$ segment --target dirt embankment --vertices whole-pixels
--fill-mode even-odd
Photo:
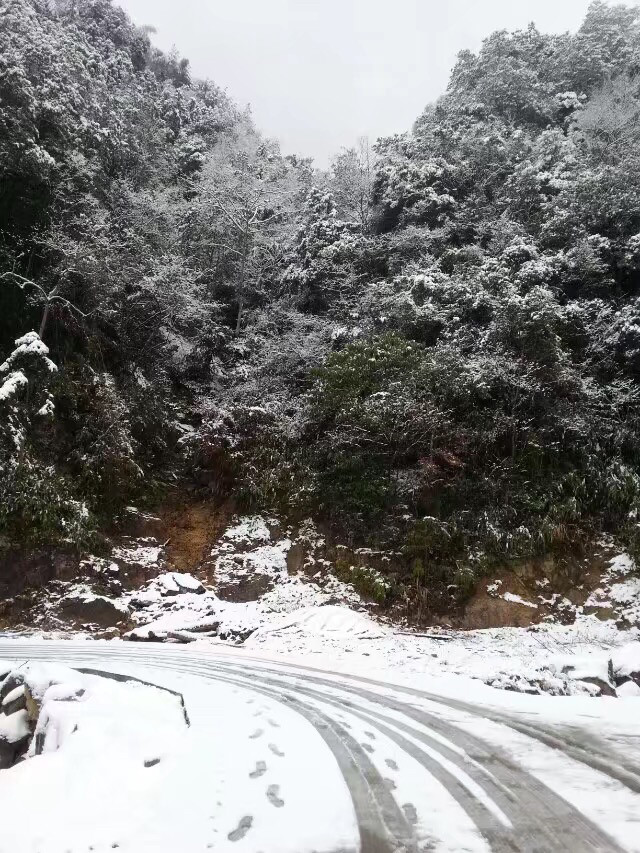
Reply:
[[[260,519],[274,538],[287,542],[286,563],[289,574],[305,576],[311,581],[333,576],[352,587],[378,613],[396,623],[421,627],[444,626],[462,630],[507,627],[527,627],[549,619],[572,624],[579,612],[592,613],[603,618],[619,618],[608,599],[607,578],[616,549],[606,544],[595,545],[583,557],[531,560],[499,569],[477,581],[473,594],[461,605],[455,585],[445,588],[414,587],[401,553],[348,547],[333,540],[329,532],[308,521],[290,528],[273,520]],[[47,599],[44,586],[55,593],[56,586],[83,585],[100,596],[115,597],[125,590],[138,589],[165,570],[192,573],[205,584],[223,591],[225,581],[237,601],[255,600],[260,591],[260,578],[248,571],[241,554],[234,558],[234,541],[225,542],[224,550],[231,577],[216,578],[216,553],[223,533],[232,525],[236,509],[234,503],[196,500],[182,495],[150,512],[130,508],[118,519],[101,556],[84,555],[67,548],[26,552],[15,550],[0,557],[0,627],[30,623],[30,618]]]
[[[475,592],[460,610],[444,616],[432,617],[431,624],[446,625],[463,630],[509,627],[526,627],[550,620],[571,625],[580,611],[607,619],[618,618],[609,601],[605,606],[598,605],[596,593],[601,592],[611,583],[611,562],[619,552],[612,544],[595,544],[583,557],[549,558],[525,561],[494,572],[478,581]]]
[[[234,505],[229,501],[219,505],[213,504],[208,500],[164,508],[160,514],[167,543],[166,547],[167,561],[179,572],[192,572],[199,568],[206,561],[213,546],[229,524],[234,512]]]

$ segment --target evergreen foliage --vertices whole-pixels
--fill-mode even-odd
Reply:
[[[111,517],[125,502],[154,495],[159,484],[190,482],[211,495],[232,492],[249,506],[315,516],[355,541],[403,549],[412,585],[440,583],[459,599],[487,564],[576,548],[602,530],[631,539],[640,504],[640,28],[637,9],[595,1],[578,33],[548,36],[535,29],[489,36],[478,54],[461,53],[443,98],[426,108],[410,132],[339,153],[326,174],[299,157],[285,157],[214,84],[192,80],[186,60],[161,54],[110,0],[0,0],[0,352],[9,357],[0,368],[2,535],[7,541],[81,539],[90,520]]]

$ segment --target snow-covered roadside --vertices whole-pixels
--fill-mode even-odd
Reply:
[[[187,727],[180,702],[169,693],[133,682],[119,683],[47,663],[27,665],[29,682],[58,682],[58,694],[45,693],[42,713],[48,722],[48,749],[0,773],[0,799],[3,815],[12,815],[0,828],[0,849],[18,853],[58,853],[69,850],[120,850],[132,853],[199,853],[210,848],[222,851],[256,851],[255,838],[259,835],[258,849],[290,853],[316,849],[355,849],[358,831],[343,778],[323,742],[294,711],[235,686],[168,671],[157,672],[145,665],[124,667],[128,673],[178,690],[185,698],[190,723]],[[322,792],[322,816],[310,785],[299,784],[308,777],[310,767]],[[60,684],[82,693],[73,704],[58,698]],[[123,669],[98,659],[86,662],[106,671]],[[248,829],[254,829],[249,845],[242,840]],[[98,650],[100,643],[85,644]]]
[[[201,644],[242,643],[248,651],[279,655],[292,659],[318,659],[325,666],[340,665],[357,672],[368,663],[395,673],[440,675],[447,673],[473,677],[497,688],[516,691],[560,695],[615,693],[618,668],[612,671],[608,661],[616,659],[616,650],[640,640],[639,629],[620,630],[612,620],[602,621],[594,616],[580,615],[572,626],[549,623],[524,628],[502,628],[461,632],[434,629],[425,634],[398,631],[367,614],[341,604],[329,604],[335,596],[306,581],[285,575],[274,589],[256,601],[239,602],[223,601],[188,574],[167,573],[150,582],[144,590],[128,598],[138,606],[134,618],[141,624],[126,635],[129,640],[165,640]],[[618,687],[619,696],[636,696],[633,683]]]
[[[462,632],[401,633],[375,622],[364,614],[354,614],[346,608],[322,607],[302,610],[257,631],[245,641],[244,646],[251,654],[282,655],[289,659],[318,661],[322,669],[338,665],[341,670],[356,672],[373,667],[385,673],[436,677],[445,674],[462,675],[478,679],[495,687],[534,693],[544,692],[560,695],[583,694],[594,695],[597,691],[581,680],[581,676],[607,677],[608,660],[617,658],[617,651],[634,643],[640,669],[640,633],[635,629],[621,632],[610,622],[602,622],[594,617],[584,617],[574,625],[539,625],[529,629],[507,628]]]
[[[338,682],[345,678],[358,683],[376,683],[375,689],[395,696],[396,687],[497,710],[519,718],[524,722],[544,725],[562,736],[572,737],[578,730],[609,754],[627,757],[640,764],[640,741],[637,735],[640,716],[640,696],[621,690],[619,698],[612,696],[596,697],[587,686],[567,679],[567,694],[561,696],[544,690],[525,692],[497,688],[487,683],[487,674],[507,664],[526,673],[537,644],[521,629],[500,629],[497,639],[494,632],[468,632],[449,641],[389,634],[382,637],[359,640],[345,635],[316,634],[304,636],[300,633],[269,638],[263,633],[258,642],[249,642],[237,647],[202,642],[189,647],[189,651],[272,666],[287,672],[293,667],[300,667],[300,675],[334,673]],[[567,652],[567,633],[550,639],[545,652],[549,668],[559,669],[565,660],[589,662],[589,674],[601,671],[612,651],[610,646],[603,646],[610,638],[591,635],[575,646],[575,655]],[[640,663],[640,644],[636,639],[625,645],[623,635],[613,652],[621,669]]]
[[[524,819],[527,827],[539,826],[544,814],[527,811],[537,801],[532,776],[546,785],[546,796],[563,798],[553,830],[571,839],[576,824],[567,804],[606,831],[626,850],[640,851],[637,835],[638,795],[611,776],[590,766],[588,752],[603,754],[614,764],[630,758],[638,763],[637,702],[611,698],[531,696],[495,690],[461,675],[390,672],[375,655],[362,653],[349,674],[337,674],[338,660],[327,673],[313,667],[319,659],[301,660],[297,668],[289,656],[254,653],[245,647],[206,643],[181,646],[78,641],[47,643],[32,641],[2,644],[1,652],[52,658],[154,680],[184,694],[192,725],[184,739],[165,753],[136,791],[124,786],[137,805],[134,810],[119,791],[101,802],[75,787],[76,809],[88,799],[94,824],[72,821],[54,840],[65,838],[68,847],[43,844],[35,849],[47,853],[70,849],[109,849],[116,842],[122,850],[189,853],[208,849],[295,853],[359,849],[351,796],[353,792],[322,737],[323,719],[310,720],[307,712],[325,714],[344,743],[356,738],[352,747],[366,773],[383,778],[421,843],[440,853],[466,850],[485,853],[489,849],[480,824],[468,820],[464,804],[451,797],[450,779],[455,779],[507,833]],[[518,766],[531,776],[513,779],[514,795],[507,798],[500,774],[506,760],[509,774]],[[517,729],[520,722],[560,738],[559,749]],[[32,853],[33,826],[16,839],[15,853]],[[575,760],[561,744],[564,739],[586,747],[587,760]],[[572,849],[570,845],[548,846],[538,834],[538,849]],[[336,634],[348,631],[346,618],[332,627]],[[492,709],[515,721],[515,726],[495,718]],[[366,680],[386,675],[389,681],[375,684]],[[467,731],[473,739],[468,743],[460,733]]]
[[[640,691],[633,673],[640,669],[640,662],[624,673],[616,660],[616,650],[640,639],[639,628],[619,626],[637,624],[638,580],[632,560],[625,554],[611,558],[600,584],[583,606],[573,608],[574,624],[545,621],[527,628],[502,628],[468,631],[434,629],[423,635],[403,632],[376,618],[376,608],[366,604],[349,584],[335,578],[322,556],[322,541],[310,522],[303,533],[312,546],[303,560],[292,561],[292,533],[279,527],[277,520],[252,516],[236,519],[212,549],[207,564],[199,577],[169,570],[161,550],[144,538],[135,546],[114,550],[114,560],[93,560],[94,581],[112,592],[105,594],[87,581],[68,584],[43,604],[45,614],[86,613],[88,619],[113,618],[117,625],[109,636],[141,641],[155,640],[197,644],[241,643],[252,654],[283,656],[291,660],[318,661],[321,666],[355,672],[373,668],[390,675],[462,675],[508,691],[564,695],[612,695],[633,699]],[[117,575],[123,560],[158,572],[140,588],[124,591]],[[502,589],[498,582],[487,584],[488,593],[536,612],[547,592],[544,586],[537,605]],[[49,621],[60,629],[45,636],[69,636],[62,618]],[[76,619],[74,637],[80,624]],[[93,636],[99,635],[89,623]]]
[[[105,820],[105,803],[113,816],[131,811],[131,804],[142,790],[157,795],[172,763],[185,749],[189,731],[180,698],[166,691],[132,681],[125,683],[79,672],[56,664],[18,661],[6,680],[22,683],[9,693],[5,703],[16,693],[15,703],[27,699],[26,708],[0,720],[0,738],[3,720],[22,714],[27,724],[26,735],[30,740],[25,756],[12,766],[0,772],[0,799],[3,815],[12,817],[1,822],[0,845],[1,850],[56,852],[80,846],[87,849],[83,836],[90,834],[96,850],[118,847],[118,825]]]
[[[584,607],[575,608],[575,622],[569,626],[550,621],[527,628],[503,628],[462,632],[433,629],[424,636],[402,633],[376,619],[350,585],[339,581],[316,560],[304,574],[288,572],[287,557],[292,542],[283,533],[273,535],[278,522],[257,516],[243,518],[227,530],[212,555],[215,565],[216,591],[175,595],[171,601],[162,592],[165,576],[150,583],[150,600],[147,609],[133,617],[143,624],[128,635],[135,640],[152,636],[202,642],[203,632],[210,628],[210,639],[240,639],[247,650],[299,659],[319,658],[328,667],[341,663],[353,672],[355,660],[359,659],[358,671],[370,661],[389,672],[466,675],[498,688],[522,692],[568,695],[609,693],[629,697],[636,696],[636,683],[616,662],[616,650],[640,639],[638,627],[619,628],[620,621],[634,626],[639,593],[632,560],[625,554],[611,558],[601,586]],[[251,600],[219,600],[218,591],[261,589]],[[592,611],[616,607],[611,619],[601,620]],[[318,536],[310,525],[307,537]],[[186,586],[198,581],[185,579]]]
[[[317,660],[324,669],[338,666],[346,671],[359,671],[370,664],[388,673],[443,675],[452,674],[468,676],[498,688],[515,691],[559,695],[598,695],[603,692],[631,697],[639,693],[629,681],[631,672],[640,671],[640,661],[623,673],[615,651],[640,640],[638,628],[619,629],[613,620],[602,621],[593,615],[579,614],[573,625],[545,623],[527,628],[505,628],[460,632],[435,629],[424,634],[402,632],[355,608],[354,593],[350,593],[350,605],[329,603],[342,597],[300,578],[283,572],[271,591],[254,601],[240,602],[222,601],[212,592],[185,592],[168,596],[161,593],[162,587],[175,581],[176,576],[162,576],[149,585],[148,604],[136,617],[142,624],[128,635],[131,640],[153,638],[195,642],[199,645],[224,641],[242,642],[247,651],[299,660]],[[195,580],[183,576],[179,583],[188,585]]]
[[[562,745],[572,740],[620,765],[629,758],[640,765],[637,725],[640,698],[634,695],[635,679],[640,677],[640,637],[637,629],[619,630],[615,623],[580,612],[573,626],[545,623],[527,629],[511,628],[463,632],[434,629],[422,635],[396,630],[367,611],[352,588],[321,571],[318,576],[289,570],[286,544],[260,525],[241,522],[215,552],[217,587],[209,588],[197,576],[164,570],[139,589],[94,600],[95,590],[70,588],[67,594],[93,607],[111,607],[134,623],[130,639],[162,638],[166,643],[95,640],[44,644],[35,636],[12,643],[23,658],[45,656],[142,678],[183,693],[192,725],[177,717],[174,698],[163,698],[161,708],[120,698],[124,686],[82,676],[82,689],[92,698],[62,709],[59,748],[0,773],[0,802],[16,817],[0,840],[13,853],[61,853],[67,849],[124,850],[134,853],[194,853],[209,849],[239,853],[359,850],[359,833],[347,780],[322,735],[324,715],[345,742],[354,737],[364,771],[378,773],[420,842],[441,853],[489,850],[482,831],[459,805],[443,778],[426,769],[425,762],[436,761],[510,832],[511,822],[487,791],[493,785],[491,772],[474,781],[472,764],[457,739],[464,729],[495,749],[606,830],[626,849],[640,851],[635,839],[636,796],[621,783],[568,754]],[[613,674],[629,679],[614,696],[595,698],[601,687],[586,679],[609,680]],[[223,598],[240,578],[240,592],[254,584],[261,590],[251,601]],[[535,737],[534,726],[560,742],[559,750]],[[439,725],[454,726],[445,744],[438,736]],[[34,803],[38,804],[38,825],[28,823]],[[428,714],[433,723],[421,725],[412,714]],[[516,790],[525,792],[532,784],[529,778]],[[558,825],[570,835],[572,823]],[[505,725],[501,714],[517,722]],[[94,713],[81,715],[93,703]]]

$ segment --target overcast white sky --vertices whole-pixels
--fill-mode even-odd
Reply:
[[[284,153],[312,155],[322,167],[332,154],[365,134],[371,139],[409,129],[426,104],[444,92],[457,52],[465,48],[477,50],[483,38],[496,29],[519,29],[533,20],[542,31],[555,32],[578,28],[583,18],[590,0],[118,0],[135,22],[156,27],[155,44],[167,50],[174,46],[191,61],[192,72],[199,77],[210,77],[242,105],[250,103],[257,124],[266,135],[280,139]]]

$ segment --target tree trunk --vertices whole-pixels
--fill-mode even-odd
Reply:
[[[238,336],[240,332],[241,328],[242,314],[244,306],[245,296],[245,278],[247,263],[247,239],[245,234],[243,241],[242,252],[242,260],[240,274],[240,287],[238,301],[238,309],[235,332],[235,335]]]
[[[236,336],[240,334],[241,326],[242,315],[244,304],[244,295],[242,292],[239,297],[238,304],[238,310],[235,331]]]
[[[50,313],[51,302],[53,298],[57,295],[59,288],[57,284],[52,291],[48,294],[46,303],[42,317],[39,332],[39,337],[43,339]]]
[[[42,317],[39,331],[39,335],[41,339],[43,339],[46,328],[49,315],[50,311],[50,303],[51,302],[47,301]]]

